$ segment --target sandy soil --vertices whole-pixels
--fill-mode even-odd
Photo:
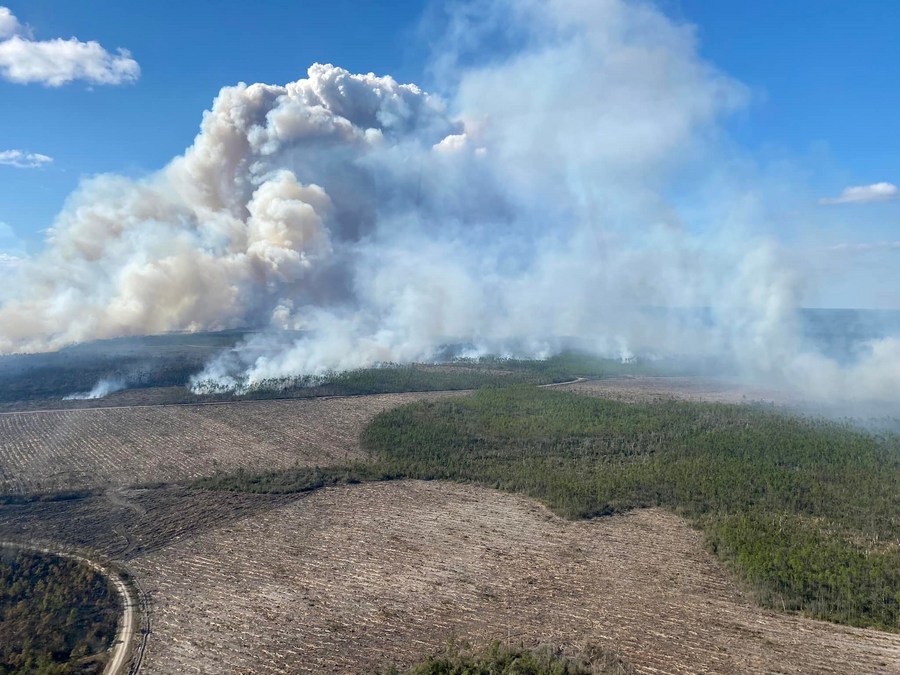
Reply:
[[[358,456],[358,434],[377,413],[407,402],[456,394],[452,392],[373,395],[375,396],[246,402],[211,405],[184,405],[106,408],[0,414],[0,493],[59,490],[189,479],[242,468],[252,470],[277,469],[295,465],[336,464]]]
[[[900,673],[900,635],[855,629],[770,612],[754,606],[702,545],[702,536],[675,516],[656,509],[590,522],[565,522],[529,499],[475,487],[410,481],[327,489],[139,556],[130,562],[153,599],[153,631],[145,658],[146,673],[288,673],[293,672],[368,673],[387,663],[409,664],[454,637],[480,643],[495,639],[574,646],[599,645],[617,650],[643,673],[692,673],[713,672]]]
[[[738,380],[729,378],[687,377],[627,377],[584,381],[557,386],[558,390],[569,391],[594,396],[634,402],[658,401],[672,399],[700,402],[727,403],[745,403],[760,402],[784,405],[799,403],[795,395],[788,392],[745,384]]]

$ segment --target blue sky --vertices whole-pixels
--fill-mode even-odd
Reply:
[[[191,142],[203,113],[220,87],[237,81],[283,83],[302,77],[312,62],[330,62],[354,72],[374,72],[429,85],[427,32],[420,27],[427,3],[416,0],[353,2],[349,0],[244,2],[219,0],[137,2],[104,0],[0,0],[23,27],[20,32],[35,41],[75,37],[80,41],[96,41],[111,54],[125,47],[141,71],[119,84],[93,84],[84,78],[59,86],[13,81],[0,75],[0,224],[0,251],[33,252],[40,248],[43,232],[82,177],[108,172],[137,177],[159,168]],[[900,94],[896,81],[900,59],[900,4],[892,0],[849,2],[818,0],[712,2],[708,0],[661,0],[658,4],[669,16],[695,25],[703,57],[750,88],[751,102],[726,123],[734,144],[772,180],[801,181],[804,186],[772,216],[782,238],[809,247],[810,231],[822,234],[817,244],[861,259],[852,293],[836,285],[818,302],[826,304],[868,304],[858,298],[882,289],[884,297],[870,304],[900,306],[899,247],[900,203],[891,187],[900,184],[900,136],[895,127]],[[868,265],[876,263],[880,272],[864,279]],[[818,204],[825,197],[836,203]]]
[[[875,182],[897,172],[898,139],[891,132],[891,112],[900,102],[900,91],[892,84],[896,79],[900,56],[897,31],[900,26],[900,5],[890,0],[865,0],[853,3],[836,0],[744,1],[722,3],[699,0],[679,0],[662,6],[679,9],[670,13],[697,24],[702,54],[722,69],[753,88],[758,98],[736,126],[738,138],[752,148],[780,147],[801,155],[826,151],[859,182]]]
[[[95,40],[109,51],[126,47],[141,67],[140,78],[132,84],[98,87],[78,81],[58,87],[0,82],[0,151],[14,149],[53,156],[52,164],[32,171],[0,165],[0,218],[31,246],[39,245],[38,231],[47,227],[81,177],[106,171],[136,176],[159,168],[191,142],[199,127],[201,115],[221,87],[238,81],[284,83],[303,77],[311,62],[334,62],[352,71],[390,73],[401,79],[421,76],[421,53],[410,47],[423,6],[421,2],[354,2],[346,0],[253,3],[252,15],[247,2],[229,0],[163,1],[150,3],[97,0],[70,2],[63,0],[2,1],[21,22],[31,25],[36,40],[75,36],[81,41]]]

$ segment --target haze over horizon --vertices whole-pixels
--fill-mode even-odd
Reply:
[[[427,86],[361,67],[360,73],[320,60],[285,84],[240,84],[220,89],[192,145],[156,171],[89,169],[57,214],[42,246],[10,225],[0,225],[0,352],[42,350],[91,339],[177,330],[213,330],[241,326],[312,331],[312,338],[286,340],[266,331],[226,359],[211,363],[204,376],[226,387],[278,376],[428,359],[447,341],[471,342],[474,354],[516,349],[537,357],[554,351],[553,335],[578,336],[600,354],[712,354],[734,362],[747,372],[828,396],[891,397],[900,371],[900,339],[890,336],[872,341],[850,368],[819,352],[802,336],[796,310],[804,305],[900,308],[900,245],[894,235],[900,197],[889,161],[855,156],[849,163],[816,141],[801,150],[768,144],[765,128],[781,135],[784,125],[765,123],[780,102],[709,59],[703,49],[704,23],[690,23],[690,3],[495,1],[430,5],[418,30],[406,29],[406,44],[429,38],[427,65],[417,72]],[[97,97],[110,108],[127,96],[143,97],[150,113],[165,111],[164,95],[139,93],[155,62],[114,42],[54,38],[14,3],[0,11],[0,88],[16,93],[27,110],[57,97]],[[57,172],[57,154],[34,129],[0,146],[0,170],[40,180]],[[646,306],[709,308],[709,325],[646,315]],[[232,27],[235,38],[255,21],[248,15]],[[152,143],[154,128],[129,130]],[[5,193],[4,203],[34,198]],[[246,35],[250,50],[264,35]],[[880,154],[895,155],[884,138]]]

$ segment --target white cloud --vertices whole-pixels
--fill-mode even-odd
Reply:
[[[883,241],[871,243],[842,243],[829,247],[829,251],[840,253],[862,253],[874,251],[895,250],[900,251],[900,241]]]
[[[896,185],[886,182],[880,182],[874,184],[862,186],[852,186],[845,189],[838,197],[832,198],[823,198],[819,200],[819,204],[828,205],[850,203],[867,203],[891,200],[900,197],[900,190]]]
[[[22,258],[18,256],[12,255],[4,252],[0,252],[0,267],[13,267],[18,265],[22,263]]]
[[[0,39],[5,39],[24,32],[24,27],[19,23],[17,19],[8,8],[0,6]]]
[[[0,78],[19,84],[38,83],[54,87],[78,80],[94,84],[123,84],[136,81],[140,74],[140,67],[127,50],[119,48],[114,55],[94,41],[83,42],[75,38],[38,41],[31,38],[30,33],[18,21],[8,8],[0,6]]]
[[[6,150],[0,152],[0,165],[12,166],[18,168],[35,168],[43,166],[53,161],[52,157],[43,154],[26,152],[19,150]]]

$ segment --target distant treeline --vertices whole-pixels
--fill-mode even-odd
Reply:
[[[572,351],[561,353],[542,360],[515,359],[498,357],[487,357],[475,359],[457,359],[441,364],[388,364],[378,367],[331,373],[326,375],[264,380],[254,385],[244,396],[254,398],[297,397],[331,395],[360,395],[384,393],[476,389],[488,386],[505,386],[519,384],[548,384],[568,381],[583,377],[591,378],[625,376],[683,374],[683,367],[667,362],[630,361],[625,362]]]
[[[620,375],[683,374],[689,366],[667,362],[636,361],[625,363],[577,352],[565,352],[543,360],[532,360],[491,357],[476,359],[455,359],[443,364],[386,364],[376,367],[320,375],[278,378],[257,382],[239,393],[218,391],[212,382],[204,394],[197,395],[186,389],[191,380],[216,353],[231,346],[244,335],[240,331],[118,339],[75,346],[51,353],[0,357],[0,405],[43,402],[58,405],[64,396],[90,391],[101,379],[118,382],[126,389],[170,388],[158,403],[190,403],[216,401],[358,395],[399,392],[472,389],[493,385],[554,383],[582,377],[607,377]],[[97,401],[70,405],[104,405]]]
[[[200,371],[205,363],[220,350],[233,346],[245,334],[239,331],[216,332],[218,333],[180,334],[106,340],[68,347],[55,352],[0,356],[0,403],[41,399],[58,399],[70,394],[89,391],[100,379],[121,380],[128,388],[184,386],[192,375]]]
[[[105,665],[100,655],[108,648],[114,636],[120,611],[120,602],[118,596],[105,577],[85,564],[68,558],[7,548],[0,548],[0,675],[35,673],[50,675],[74,673],[100,673]]]
[[[639,507],[664,506],[684,515],[705,532],[712,550],[739,573],[765,605],[843,623],[900,630],[900,436],[868,434],[848,425],[788,416],[762,407],[670,402],[631,404],[532,387],[483,388],[470,397],[409,405],[380,414],[365,431],[362,440],[372,460],[351,466],[237,474],[199,481],[199,487],[264,492],[294,492],[338,483],[401,478],[442,479],[475,483],[534,496],[567,518],[588,518],[620,513]]]

